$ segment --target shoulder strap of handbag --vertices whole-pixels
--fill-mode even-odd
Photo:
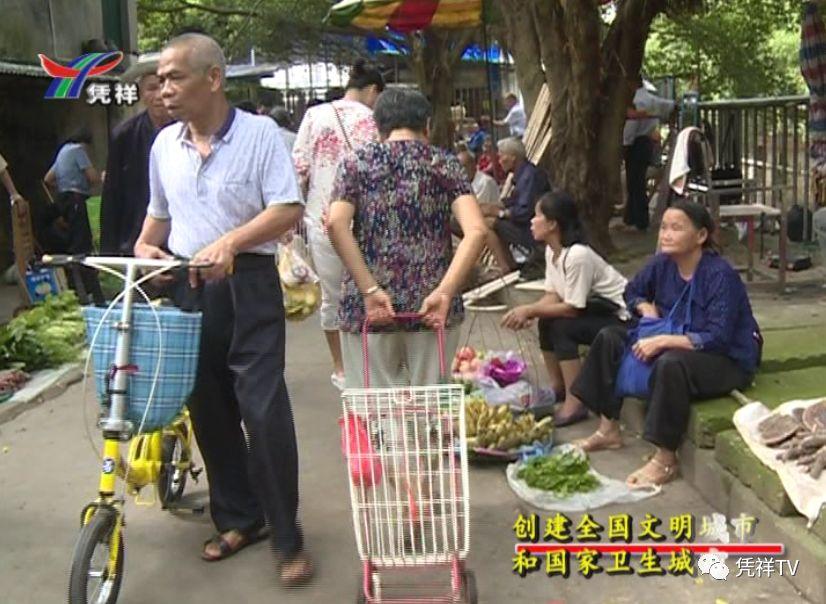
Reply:
[[[331,106],[334,112],[340,128],[342,132],[345,142],[348,148],[348,150],[352,151],[353,147],[350,141],[349,137],[345,128],[339,111],[337,107],[331,102]]]
[[[685,325],[690,325],[692,318],[691,308],[693,297],[694,286],[696,274],[695,275],[688,284],[687,283],[677,300],[666,317],[671,320],[679,305],[688,294],[685,317]]]

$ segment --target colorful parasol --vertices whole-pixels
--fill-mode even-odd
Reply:
[[[327,23],[340,27],[353,26],[373,31],[388,28],[401,32],[417,31],[430,27],[453,29],[475,27],[482,23],[482,0],[341,0],[332,7],[326,18]]]
[[[801,34],[800,60],[802,73],[811,93],[809,112],[810,138],[810,156],[814,159],[815,168],[822,168],[826,162],[826,27],[815,2],[807,2],[805,10]]]

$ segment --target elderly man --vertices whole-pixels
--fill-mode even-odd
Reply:
[[[145,109],[117,126],[111,136],[101,203],[101,251],[106,254],[131,255],[144,221],[149,200],[149,160],[150,150],[158,132],[173,120],[161,99],[159,81],[155,72],[158,64],[157,56],[147,56],[131,67],[123,76],[124,81],[137,83],[141,103]]]
[[[647,190],[647,171],[652,162],[656,139],[659,137],[660,120],[668,118],[675,108],[675,101],[656,96],[649,88],[654,86],[638,77],[628,80],[629,86],[635,90],[632,105],[627,109],[623,137],[627,198],[624,215],[625,225],[644,232],[649,227],[649,200]]]
[[[490,176],[481,171],[477,170],[476,159],[473,153],[466,149],[458,152],[457,157],[469,179],[475,196],[480,205],[497,206],[496,210],[501,209],[499,195],[499,188],[495,180]]]
[[[502,271],[509,272],[516,269],[516,263],[510,251],[510,245],[518,245],[527,256],[533,255],[537,246],[530,231],[530,222],[535,212],[535,205],[541,195],[551,189],[543,171],[527,160],[524,146],[519,139],[509,138],[498,141],[499,159],[504,171],[513,173],[513,188],[504,203],[505,208],[486,206],[482,208],[490,229],[487,242],[488,247],[494,255]]]
[[[179,123],[158,133],[150,155],[150,201],[144,226],[135,247],[136,256],[148,258],[167,257],[164,245],[173,253],[210,267],[191,272],[180,284],[176,297],[179,303],[198,301],[203,312],[200,360],[190,411],[209,480],[211,514],[219,533],[205,543],[201,556],[208,561],[223,560],[259,538],[266,519],[274,548],[281,555],[280,580],[287,587],[310,580],[314,568],[303,548],[303,535],[297,520],[298,494],[298,457],[294,424],[284,373],[285,353],[285,316],[279,279],[275,266],[276,239],[298,221],[303,211],[297,179],[277,126],[270,118],[249,114],[231,107],[225,95],[225,58],[216,41],[202,34],[185,34],[171,40],[160,55],[158,70],[164,106]]]
[[[510,136],[521,139],[524,134],[527,127],[527,117],[524,109],[516,94],[510,93],[505,98],[505,104],[508,109],[508,112],[503,120],[494,121],[495,126],[508,126]]]

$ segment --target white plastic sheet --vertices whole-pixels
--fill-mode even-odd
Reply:
[[[518,472],[524,462],[518,461],[508,465],[506,472],[508,484],[518,497],[537,508],[545,510],[564,512],[580,512],[596,509],[611,504],[635,503],[651,497],[660,493],[662,487],[649,487],[631,488],[621,481],[607,477],[597,472],[592,467],[591,472],[602,485],[592,492],[574,494],[564,498],[556,497],[553,493],[546,491],[529,487],[525,482],[517,477]],[[553,449],[552,454],[575,451],[584,456],[581,450],[569,444],[565,444]]]
[[[767,466],[776,471],[791,502],[800,513],[807,518],[809,528],[817,519],[822,507],[826,502],[826,471],[816,480],[807,473],[804,468],[791,461],[778,461],[777,456],[780,450],[763,445],[757,428],[760,422],[773,413],[780,414],[790,414],[794,408],[806,407],[824,400],[820,398],[807,400],[794,400],[782,404],[773,411],[760,402],[753,402],[738,409],[733,416],[733,423],[753,453]]]

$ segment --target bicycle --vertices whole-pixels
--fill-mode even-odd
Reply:
[[[68,598],[70,604],[113,604],[117,601],[124,573],[125,494],[134,495],[137,503],[155,503],[140,499],[140,491],[150,485],[157,494],[163,509],[180,510],[175,505],[182,497],[189,476],[196,482],[201,471],[192,463],[192,425],[184,404],[193,385],[200,337],[200,313],[134,303],[134,294],[136,290],[149,302],[140,285],[168,270],[195,268],[183,260],[150,260],[121,257],[67,256],[45,256],[42,264],[63,267],[85,265],[123,278],[123,290],[108,307],[84,306],[90,361],[94,357],[96,385],[102,408],[98,423],[104,437],[98,497],[84,507],[81,513],[81,530],[73,553]],[[164,330],[170,336],[167,346],[188,356],[182,365],[174,356],[162,364]],[[136,362],[134,358],[155,360],[154,371],[145,371],[146,363]],[[121,455],[121,445],[128,442],[129,446],[126,458]],[[159,343],[154,348],[146,344],[154,335]],[[106,322],[117,308],[118,321]],[[118,479],[124,484],[121,494],[116,493]],[[148,274],[138,278],[140,270],[150,270]],[[170,373],[169,364],[175,365],[176,373]],[[149,333],[151,327],[157,327],[157,334]],[[204,510],[187,508],[195,514]]]

